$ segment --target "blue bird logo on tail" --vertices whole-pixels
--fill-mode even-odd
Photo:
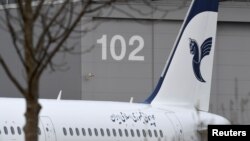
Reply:
[[[196,40],[190,38],[190,44],[189,42],[190,49],[190,53],[194,55],[193,58],[192,64],[193,66],[193,70],[196,78],[201,82],[206,82],[203,78],[200,71],[200,65],[202,60],[205,56],[209,55],[211,50],[212,44],[212,37],[208,37],[210,38],[207,38],[202,44],[200,48],[198,44],[196,41]],[[201,48],[201,52],[200,50]]]

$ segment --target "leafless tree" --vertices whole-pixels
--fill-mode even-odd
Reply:
[[[10,80],[24,97],[26,101],[26,111],[25,115],[26,121],[26,125],[24,126],[25,138],[26,141],[34,141],[38,140],[37,131],[38,133],[38,122],[41,106],[38,101],[39,95],[39,82],[43,72],[49,66],[53,66],[53,59],[57,53],[61,51],[70,52],[73,48],[64,45],[65,41],[70,37],[71,33],[75,32],[75,28],[81,23],[81,19],[88,14],[94,13],[103,8],[111,5],[116,0],[105,0],[101,1],[89,0],[21,0],[17,0],[13,10],[13,5],[9,5],[5,3],[1,3],[5,13],[5,16],[0,19],[5,22],[5,27],[8,31],[12,40],[13,46],[25,72],[25,85],[18,81],[13,72],[16,70],[11,70],[2,54],[0,52],[0,64]]]

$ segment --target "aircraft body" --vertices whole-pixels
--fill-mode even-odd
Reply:
[[[153,93],[142,103],[109,102],[64,100],[39,100],[42,106],[41,112],[39,116],[39,141],[80,141],[84,140],[89,141],[198,141],[202,139],[201,133],[206,133],[208,124],[231,124],[228,120],[220,116],[208,112],[214,54],[218,7],[218,0],[194,0],[191,5],[175,43],[174,47],[164,68],[159,81]],[[24,99],[12,98],[0,98],[0,141],[24,141],[24,133],[22,129],[25,123],[25,119],[23,115],[25,111],[25,103]]]
[[[197,111],[192,107],[174,106],[167,106],[159,108],[155,108],[148,104],[142,104],[114,102],[79,101],[61,100],[62,101],[48,100],[40,100],[40,102],[43,106],[40,116],[39,132],[39,141],[80,141],[82,140],[91,141],[157,141],[176,140],[181,141],[185,139],[197,141],[199,137],[198,129],[207,128],[200,125],[199,116],[208,118],[207,120],[212,119],[216,119],[218,124],[224,119],[221,117],[211,117],[215,115],[204,112],[200,112],[198,117]],[[0,119],[0,141],[24,141],[24,135],[23,131],[17,131],[21,130],[26,120],[22,116],[25,111],[25,101],[22,99],[8,99],[4,98],[0,100],[1,105],[5,105],[0,108],[2,113]]]

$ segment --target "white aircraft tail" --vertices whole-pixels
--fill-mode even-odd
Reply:
[[[190,7],[178,36],[175,42],[174,46],[166,64],[162,73],[159,81],[152,95],[151,94],[145,102],[154,105],[188,105],[193,106],[200,110],[208,111],[209,105],[210,93],[211,87],[212,73],[214,54],[216,34],[218,5],[218,0],[193,0]]]

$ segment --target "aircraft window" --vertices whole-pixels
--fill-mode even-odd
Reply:
[[[75,127],[76,135],[79,136],[79,130],[80,129],[76,128]]]
[[[140,132],[138,128],[136,131],[137,132],[137,136],[140,137]]]
[[[11,127],[10,129],[13,136],[15,133],[14,129],[11,125]]]
[[[84,128],[82,128],[82,132],[83,136],[86,136],[86,133]]]
[[[128,137],[128,132],[126,128],[124,131],[126,136]]]
[[[39,127],[38,128],[38,135],[42,134],[41,133],[41,131]]]
[[[149,136],[152,137],[152,133],[151,130],[148,130]]]
[[[67,131],[64,127],[63,129],[63,132],[66,137],[67,135]]]
[[[163,133],[161,129],[159,132],[160,132],[160,137],[163,137]]]
[[[154,132],[155,137],[158,137],[157,131],[155,129]]]
[[[100,131],[102,136],[104,136],[104,131],[101,127]]]
[[[146,132],[143,128],[142,132],[144,137],[146,137]]]
[[[73,136],[73,132],[72,128],[69,128],[70,135]]]
[[[116,137],[116,130],[114,129],[112,129],[114,137],[115,135]]]
[[[122,130],[120,128],[118,131],[120,136],[122,137]]]
[[[90,136],[92,136],[92,132],[90,128],[88,128],[89,137]]]
[[[22,131],[20,127],[17,127],[18,134],[21,135],[22,133]]]
[[[94,129],[95,135],[98,136],[98,131],[95,127]]]
[[[131,131],[131,136],[134,137],[134,133],[133,129],[129,130]]]
[[[107,135],[110,136],[110,130],[108,129],[106,129]]]
[[[8,131],[7,127],[4,126],[4,131],[6,135],[8,135]]]

